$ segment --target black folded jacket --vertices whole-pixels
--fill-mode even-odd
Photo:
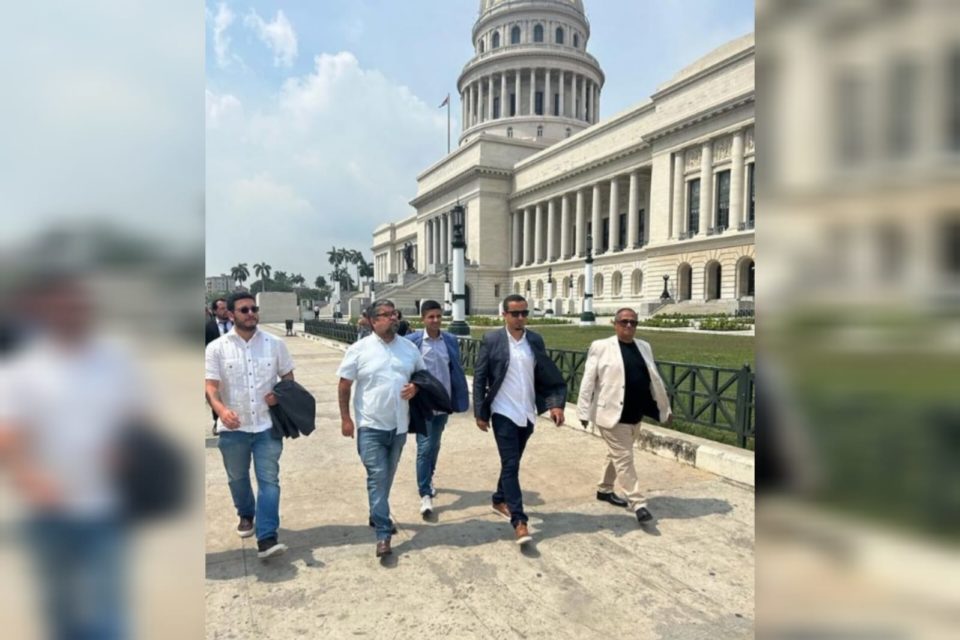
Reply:
[[[282,380],[273,387],[273,392],[279,403],[269,408],[272,419],[272,436],[278,439],[286,438],[296,438],[302,435],[307,436],[315,430],[316,404],[315,398],[301,385],[293,380]]]

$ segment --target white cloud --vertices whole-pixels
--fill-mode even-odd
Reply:
[[[242,110],[224,95],[208,95],[208,113],[218,109],[216,120],[207,119],[207,227],[218,231],[207,234],[208,269],[221,270],[241,260],[267,260],[273,267],[314,277],[331,269],[323,253],[333,245],[361,249],[369,260],[372,231],[377,225],[407,216],[413,211],[408,202],[416,193],[416,173],[440,159],[446,147],[446,113],[412,95],[411,91],[375,70],[364,69],[353,53],[344,52],[316,55],[312,72],[290,78],[271,94],[244,97]]]
[[[218,6],[217,12],[214,18],[214,24],[213,28],[214,36],[214,48],[218,66],[225,68],[230,64],[231,56],[229,51],[231,40],[227,34],[227,30],[235,20],[235,15],[225,3],[221,2]]]
[[[228,93],[226,94],[218,95],[207,89],[205,93],[206,113],[206,123],[208,128],[214,129],[219,127],[221,123],[230,118],[241,116],[243,110],[241,102],[233,95]]]
[[[265,22],[254,9],[244,19],[245,25],[254,30],[260,40],[274,52],[274,66],[291,66],[297,55],[297,38],[292,26],[282,11],[278,10],[275,19],[271,22]]]

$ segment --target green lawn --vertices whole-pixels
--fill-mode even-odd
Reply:
[[[711,334],[699,334],[687,332],[649,331],[637,329],[637,337],[650,343],[657,360],[736,368],[748,364],[753,368],[754,358],[754,338],[747,336],[731,336]],[[609,326],[581,327],[572,326],[532,326],[531,330],[542,335],[548,348],[586,351],[592,341],[613,335],[613,328]],[[491,327],[473,328],[471,335],[478,338]]]

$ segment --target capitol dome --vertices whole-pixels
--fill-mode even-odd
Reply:
[[[528,140],[551,144],[570,136],[599,121],[600,94],[604,83],[604,75],[597,60],[586,51],[591,31],[582,0],[481,0],[479,16],[472,29],[474,55],[465,65],[457,83],[461,101],[461,144],[483,134]]]

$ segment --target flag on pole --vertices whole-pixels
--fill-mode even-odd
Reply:
[[[438,107],[439,108],[445,106],[447,106],[449,103],[450,94],[448,93],[445,98],[442,102]]]

